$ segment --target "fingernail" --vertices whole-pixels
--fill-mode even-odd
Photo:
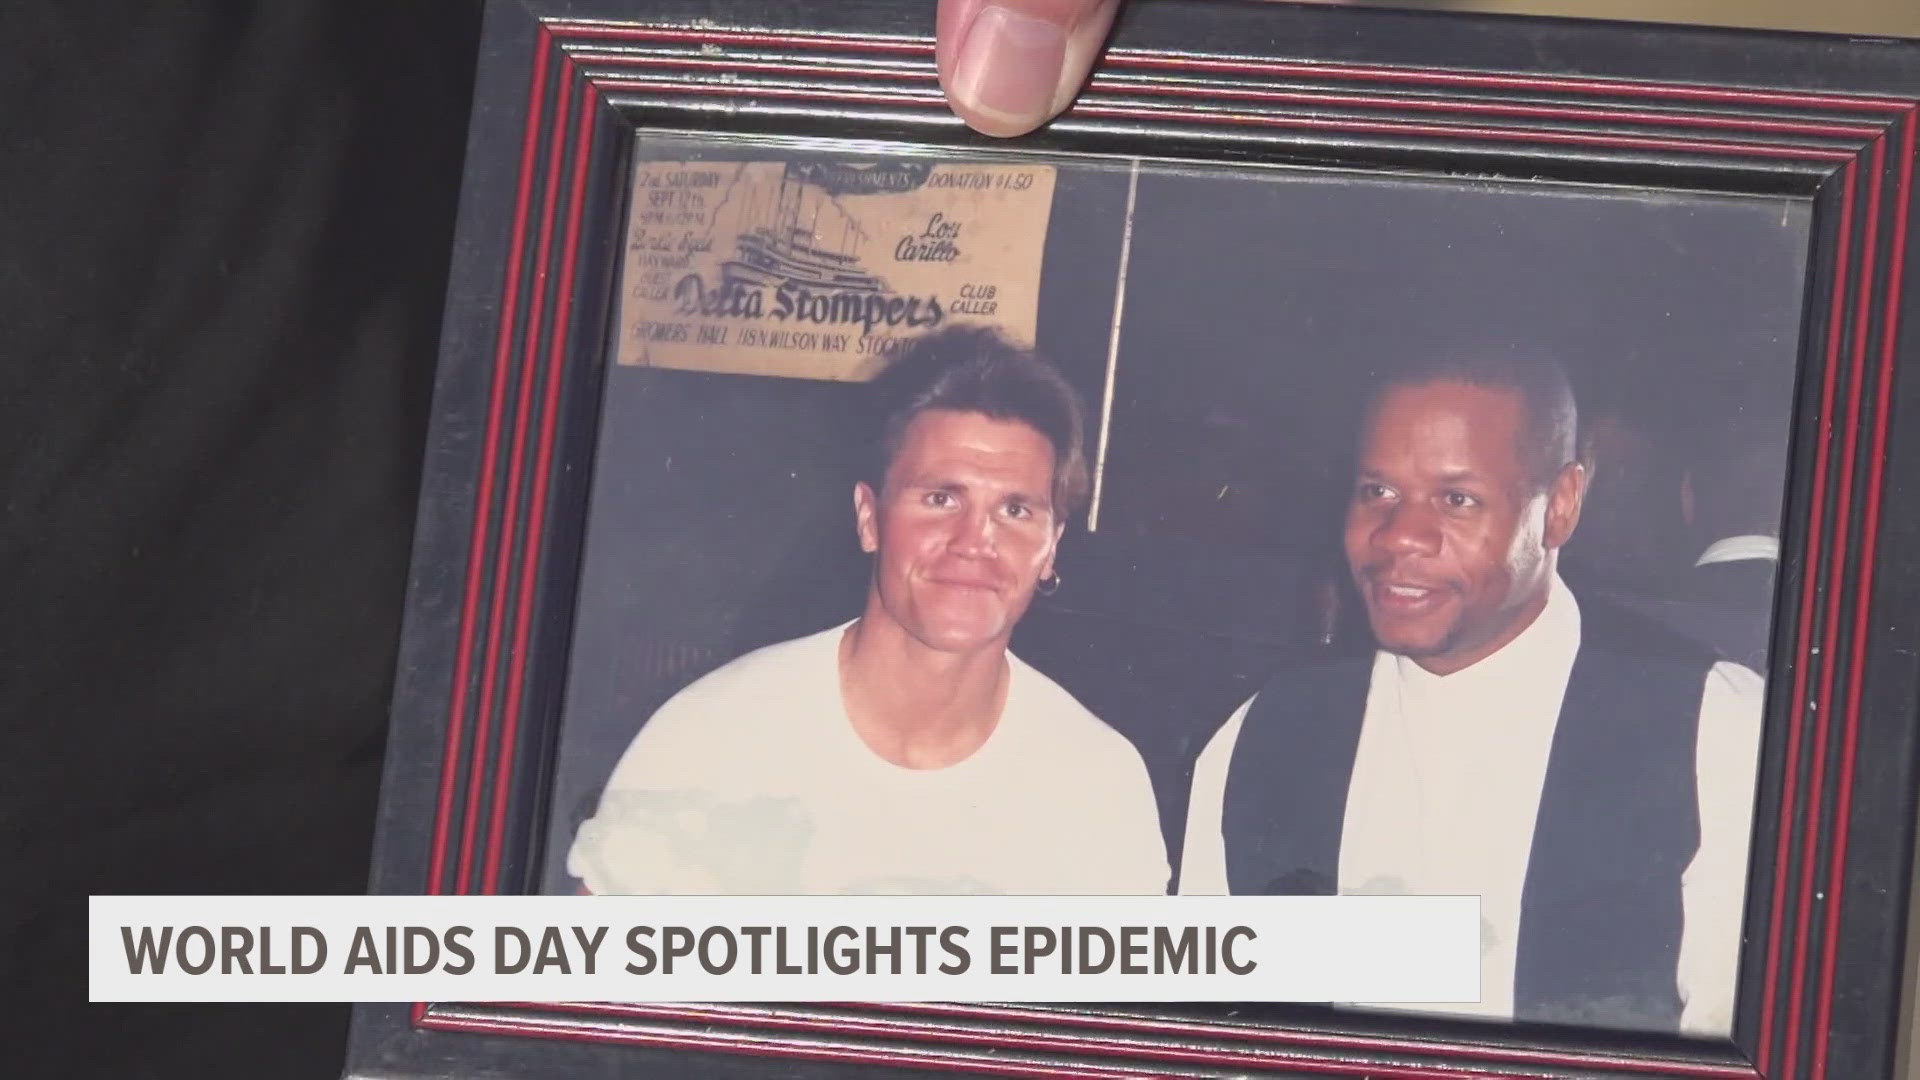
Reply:
[[[1062,26],[995,5],[983,8],[972,24],[954,69],[954,94],[972,108],[993,113],[1012,121],[1035,127],[1049,117],[1061,77],[1066,48],[1066,33]]]

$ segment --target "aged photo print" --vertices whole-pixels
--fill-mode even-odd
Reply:
[[[1483,897],[1483,1001],[1416,1011],[1724,1037],[1733,1021],[1809,235],[1805,204],[1774,197],[985,154],[975,156],[645,136],[635,156],[545,845],[545,890],[632,893],[1476,894]]]

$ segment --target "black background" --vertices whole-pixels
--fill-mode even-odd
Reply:
[[[96,893],[357,893],[363,890],[479,27],[479,0],[278,0],[262,3],[14,1],[0,20],[0,579],[0,899],[10,997],[0,1072],[21,1077],[333,1077],[341,1068],[346,1006],[110,1006],[85,1003],[84,896]]]

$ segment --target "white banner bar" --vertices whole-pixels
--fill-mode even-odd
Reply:
[[[90,1000],[97,1002],[349,1002],[445,1001],[764,1002],[835,1001],[1161,1002],[1206,1001],[1464,1002],[1480,996],[1478,897],[534,897],[530,896],[148,897],[102,896],[90,899]]]

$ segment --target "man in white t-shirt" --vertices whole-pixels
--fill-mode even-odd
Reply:
[[[853,489],[859,544],[875,558],[864,610],[849,624],[761,649],[722,667],[676,695],[647,722],[614,769],[594,817],[580,825],[567,869],[594,893],[905,893],[1150,894],[1165,892],[1169,870],[1148,773],[1132,745],[1006,648],[1037,587],[1058,587],[1052,563],[1065,524],[1087,489],[1078,397],[1049,364],[987,330],[961,327],[927,336],[901,354],[877,388],[891,403],[870,477]]]

